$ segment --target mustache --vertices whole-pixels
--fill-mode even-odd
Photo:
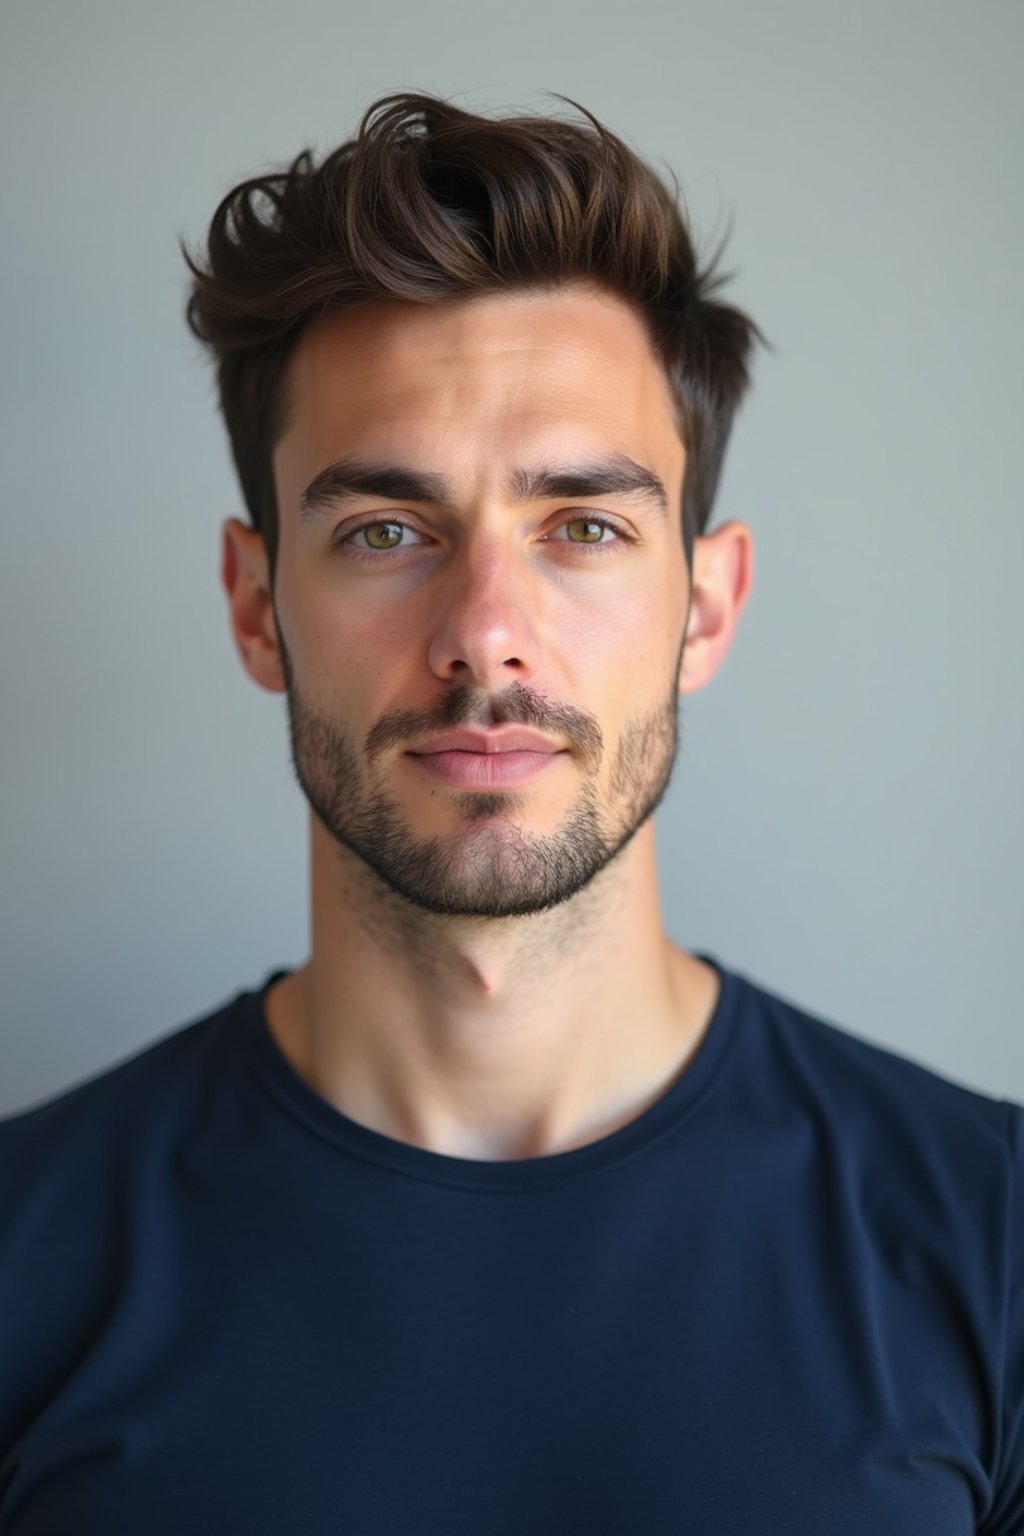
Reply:
[[[451,728],[470,726],[485,728],[508,724],[520,725],[565,738],[576,752],[591,766],[599,762],[604,748],[604,737],[598,722],[580,711],[554,702],[519,683],[514,683],[498,694],[482,697],[478,689],[458,685],[441,697],[435,708],[419,711],[392,710],[386,713],[368,732],[365,743],[367,756],[372,758],[385,751]]]

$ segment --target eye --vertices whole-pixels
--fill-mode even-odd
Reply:
[[[377,562],[385,561],[394,554],[401,555],[404,551],[430,544],[430,539],[413,526],[398,518],[387,517],[368,520],[348,530],[335,541],[335,547],[344,548],[347,557],[357,560]],[[561,529],[583,531],[583,537],[552,538],[549,534],[543,542],[565,544],[597,554],[611,553],[636,539],[610,519],[598,514],[585,514],[566,518],[557,526]],[[412,534],[418,542],[401,541],[404,533]],[[365,534],[367,543],[361,542]]]
[[[346,532],[336,543],[340,546],[348,546],[348,552],[359,558],[373,558],[379,554],[386,555],[391,551],[415,546],[401,543],[401,536],[404,531],[415,535],[418,531],[410,525],[397,519],[388,518],[368,521]],[[363,534],[367,535],[367,546],[355,541]]]
[[[578,539],[571,537],[564,540],[557,539],[553,541],[603,548],[622,540],[626,537],[618,527],[609,520],[601,516],[593,515],[585,515],[566,520],[558,527],[568,529],[581,529],[585,531],[584,537]],[[605,539],[601,536],[606,532],[617,535],[615,540]]]

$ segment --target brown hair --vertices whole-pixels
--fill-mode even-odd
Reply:
[[[194,278],[187,307],[188,324],[216,359],[220,402],[239,479],[254,528],[264,535],[273,586],[278,542],[278,511],[272,469],[272,450],[287,422],[281,375],[304,323],[325,311],[381,296],[435,302],[582,279],[602,283],[639,308],[668,377],[686,453],[681,509],[685,555],[689,567],[694,538],[708,523],[733,415],[749,383],[749,360],[754,340],[766,341],[749,316],[711,297],[729,276],[714,274],[721,249],[701,268],[677,202],[653,171],[587,109],[563,96],[591,125],[535,115],[486,119],[434,95],[404,91],[380,98],[365,111],[356,136],[316,163],[305,149],[285,169],[242,181],[223,198],[212,217],[204,263],[180,246]]]

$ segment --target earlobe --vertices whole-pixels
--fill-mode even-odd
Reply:
[[[712,534],[697,537],[694,542],[691,602],[679,686],[680,695],[697,691],[706,685],[720,668],[731,646],[741,613],[753,586],[753,535],[748,525],[732,519]]]
[[[222,526],[221,580],[229,601],[229,617],[237,651],[247,672],[259,686],[273,692],[286,692],[286,684],[282,666],[276,622],[270,590],[269,569],[264,539],[258,531],[248,527],[237,519],[231,517]]]

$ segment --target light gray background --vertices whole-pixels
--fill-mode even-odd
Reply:
[[[757,360],[754,390],[737,422],[714,523],[741,517],[755,530],[756,584],[731,656],[708,690],[683,702],[683,753],[658,823],[666,929],[822,1016],[983,1090],[1024,1100],[1020,994],[1022,710],[1022,199],[1024,4],[927,0],[681,0],[380,3],[262,0],[5,0],[2,9],[2,546],[0,564],[4,1024],[0,1038],[0,1110],[24,1106],[126,1055],[307,954],[307,810],[289,767],[284,698],[259,692],[236,660],[218,575],[220,520],[241,511],[208,371],[180,316],[186,286],[174,237],[198,238],[228,185],[310,146],[333,148],[377,95],[406,86],[441,92],[478,111],[560,106],[545,90],[577,96],[655,164],[676,169],[705,249],[732,218],[732,291],[779,347]]]

